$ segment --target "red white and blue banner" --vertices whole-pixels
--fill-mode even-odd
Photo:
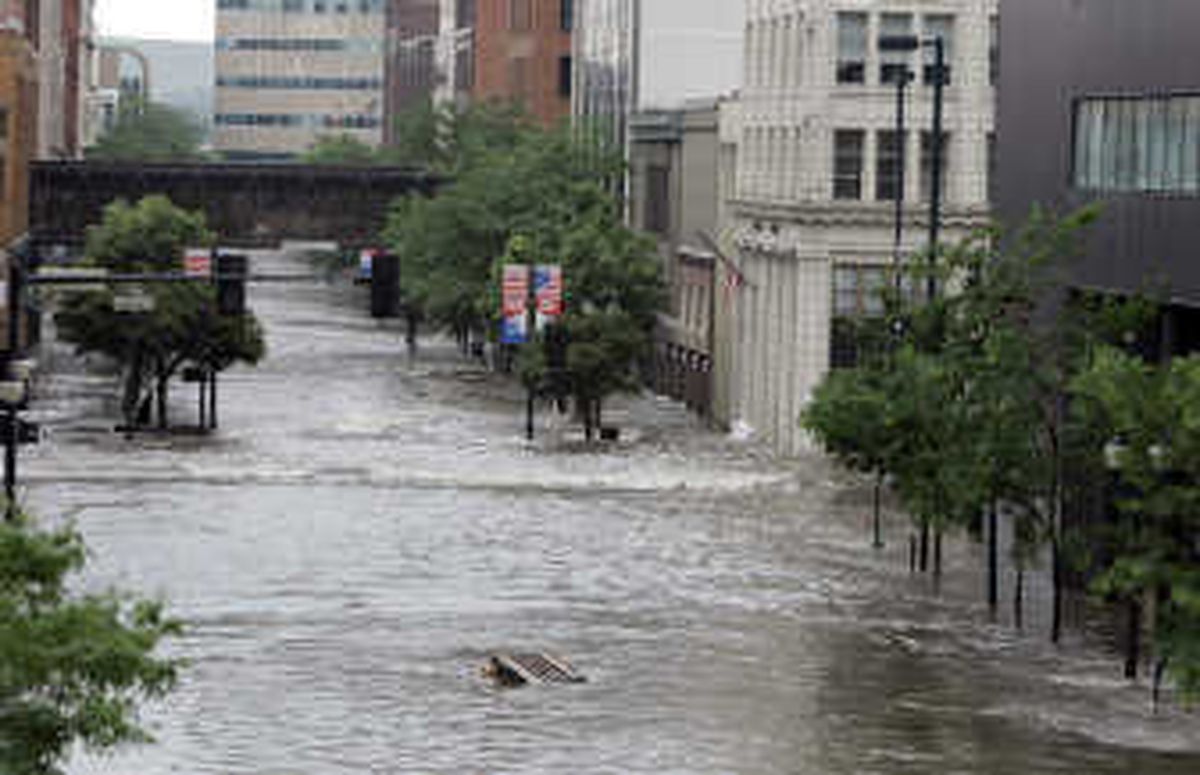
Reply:
[[[535,305],[537,330],[542,331],[550,323],[561,317],[564,313],[564,298],[563,274],[561,266],[553,265],[542,265],[535,268],[534,275]]]
[[[506,344],[525,344],[528,340],[529,269],[527,265],[512,264],[504,266],[502,285],[502,304],[501,343]]]

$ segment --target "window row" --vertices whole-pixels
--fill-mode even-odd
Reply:
[[[229,113],[215,115],[215,122],[218,126],[245,127],[297,128],[308,129],[317,128],[332,129],[373,129],[381,126],[381,119],[377,116],[356,114],[342,115],[316,114],[246,114]]]
[[[534,17],[538,7],[535,0],[506,0],[508,8],[507,13],[508,28],[515,31],[528,31],[534,28]],[[570,32],[574,29],[575,0],[559,0],[557,4],[558,17],[557,26],[561,31]]]
[[[306,90],[334,90],[341,91],[364,90],[372,91],[382,89],[383,81],[379,78],[311,77],[265,77],[243,76],[219,76],[216,80],[217,87],[257,89]]]
[[[308,52],[344,52],[377,53],[383,50],[379,41],[362,38],[217,38],[215,48],[220,51]]]
[[[327,13],[346,14],[354,12],[365,14],[383,13],[384,0],[217,0],[217,8],[221,10],[231,10],[294,13],[308,13],[323,14]]]
[[[880,13],[872,40],[871,15],[861,12],[842,12],[837,14],[837,41],[836,82],[843,84],[866,84],[868,80],[868,58],[872,49],[876,51],[878,67],[877,84],[894,84],[913,73],[914,50],[886,50],[880,46],[879,38],[915,38],[923,57],[920,72],[924,84],[931,85],[937,82],[936,52],[931,42],[939,38],[943,44],[945,59],[943,82],[947,85],[952,84],[956,51],[956,17],[950,14],[925,14],[918,17],[909,13]],[[991,84],[996,85],[999,72],[999,22],[992,16],[989,20],[988,78]]]
[[[834,131],[833,166],[833,198],[840,200],[861,200],[866,198],[863,185],[867,131],[859,129],[842,129]],[[902,136],[893,130],[876,131],[876,169],[874,199],[881,201],[893,201],[903,197],[905,164],[901,164],[907,144],[908,132]],[[927,201],[931,197],[935,152],[934,133],[922,130],[920,138],[920,165],[919,182],[920,198]],[[941,146],[941,190],[945,192],[948,179],[951,135],[943,132]]]
[[[1200,195],[1200,95],[1139,97],[1087,98],[1076,103],[1074,120],[1073,183],[1076,188],[1111,193],[1153,193]]]

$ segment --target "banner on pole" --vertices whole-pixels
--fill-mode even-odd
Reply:
[[[502,304],[501,343],[506,344],[525,344],[528,340],[529,266],[513,264],[504,266],[502,286]]]
[[[374,259],[381,251],[374,249],[365,249],[360,252],[359,261],[359,269],[358,276],[360,280],[364,281],[371,280],[373,276]]]
[[[564,314],[563,288],[563,276],[562,267],[557,265],[542,265],[535,268],[534,278],[537,330],[542,331],[549,324]]]

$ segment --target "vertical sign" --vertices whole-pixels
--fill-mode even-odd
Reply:
[[[211,274],[212,251],[206,248],[186,248],[184,255],[184,272],[188,277],[209,278]]]
[[[363,281],[372,279],[374,258],[380,251],[373,249],[365,249],[360,252],[359,263],[359,279]]]
[[[542,332],[547,325],[563,315],[564,308],[563,301],[563,275],[561,266],[553,265],[542,265],[535,268],[534,278],[537,330]]]
[[[525,265],[505,265],[503,274],[502,295],[502,319],[501,342],[505,344],[523,344],[528,341],[529,268]]]

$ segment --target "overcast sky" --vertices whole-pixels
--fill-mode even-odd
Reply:
[[[644,20],[643,103],[655,105],[673,104],[689,97],[703,97],[727,92],[737,87],[741,79],[741,32],[743,24],[745,0],[644,0]],[[216,0],[98,0],[96,18],[101,34],[108,36],[186,40],[212,40]]]

